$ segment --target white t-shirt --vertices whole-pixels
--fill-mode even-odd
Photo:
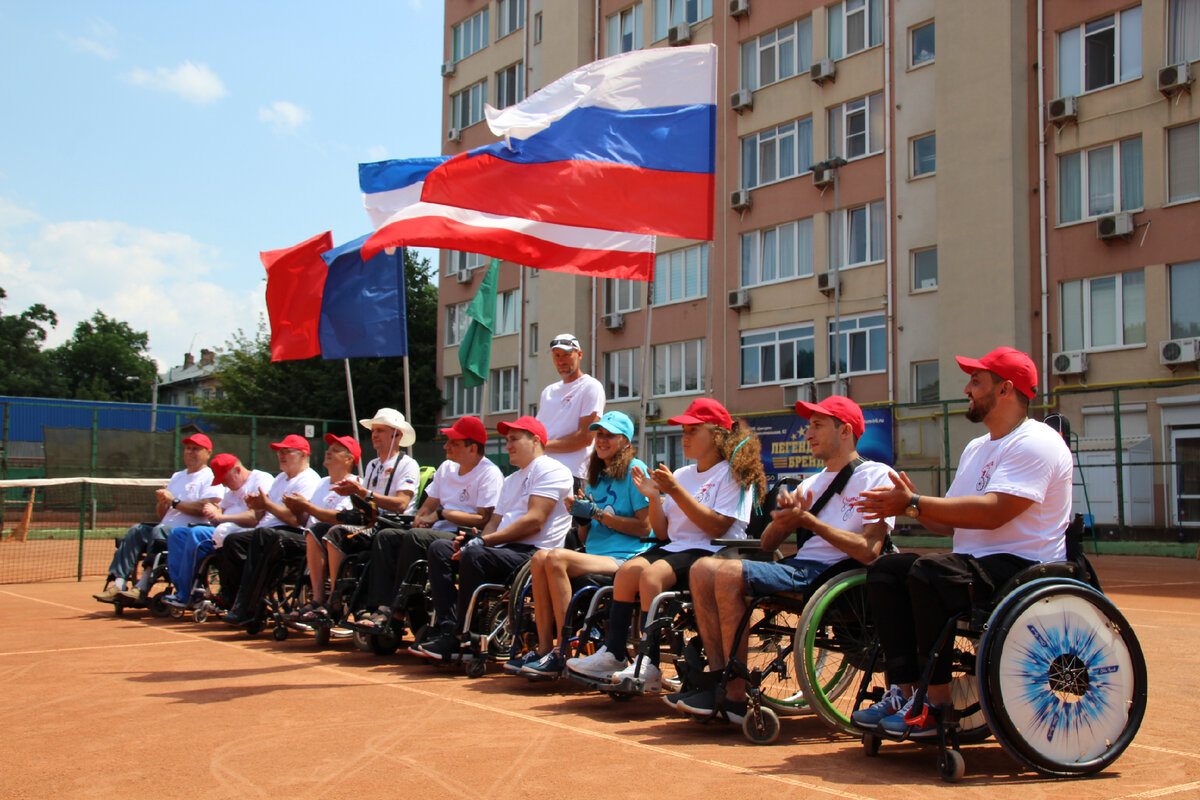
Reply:
[[[534,459],[530,464],[505,478],[493,513],[501,517],[497,530],[502,530],[515,522],[528,511],[530,496],[549,497],[553,502],[551,513],[539,532],[517,543],[531,545],[544,549],[562,547],[570,526],[570,516],[562,501],[573,489],[573,477],[564,465],[545,454]]]
[[[252,470],[239,488],[234,490],[227,490],[220,504],[223,515],[233,515],[247,512],[249,508],[245,501],[245,495],[263,491],[269,491],[275,477],[262,470]],[[213,542],[216,547],[220,547],[228,534],[245,528],[231,522],[225,522],[216,526],[213,535]]]
[[[954,552],[976,556],[1009,553],[1039,562],[1065,559],[1065,530],[1069,522],[1072,508],[1073,462],[1071,452],[1059,434],[1043,423],[1027,419],[1015,430],[998,440],[993,440],[986,434],[971,441],[965,448],[954,480],[946,496],[957,497],[1001,493],[1034,500],[1033,504],[1006,524],[992,530],[956,529],[953,538]]]
[[[337,511],[352,509],[352,503],[349,496],[342,496],[332,489],[331,477],[326,476],[320,480],[310,499],[312,503],[320,509]],[[358,484],[358,477],[353,474],[348,474],[345,479]]]
[[[833,496],[817,515],[818,519],[831,526],[852,533],[862,533],[866,525],[860,510],[848,502],[869,489],[892,486],[889,476],[895,473],[884,464],[868,460],[856,468],[841,493]],[[820,536],[812,535],[798,550],[793,558],[833,565],[849,557],[846,553]],[[827,469],[805,479],[798,488],[800,493],[811,491],[814,504],[838,474]],[[889,530],[894,528],[895,517],[888,517],[883,519]]]
[[[210,468],[206,466],[192,473],[182,470],[173,474],[166,487],[171,494],[182,502],[196,501],[208,498],[219,500],[225,495],[225,487],[221,485],[213,485],[213,474]],[[168,508],[160,523],[170,529],[206,521],[202,514],[186,514],[174,508]]]
[[[720,461],[706,472],[700,472],[695,464],[682,467],[674,472],[674,477],[681,487],[699,503],[724,516],[735,519],[730,527],[720,538],[740,539],[746,537],[745,529],[750,520],[752,505],[752,489],[744,489],[738,485],[731,471],[728,461]],[[690,549],[704,549],[714,553],[722,547],[712,544],[712,538],[691,520],[670,497],[663,495],[663,510],[668,522],[668,542],[663,549],[674,552]]]
[[[579,430],[580,418],[603,414],[606,402],[603,386],[595,377],[585,374],[568,384],[560,380],[546,387],[541,393],[536,418],[546,427],[548,439],[562,438]],[[590,445],[571,452],[546,453],[567,467],[573,476],[586,477],[586,463],[592,449]]]
[[[398,451],[385,463],[376,458],[369,462],[365,470],[363,485],[369,491],[379,495],[394,496],[403,491],[410,491],[412,495],[409,505],[399,513],[410,515],[415,514],[418,498],[418,488],[420,484],[420,467],[413,458]]]
[[[274,480],[268,493],[268,497],[274,504],[282,504],[282,499],[285,494],[297,494],[311,500],[321,479],[317,473],[311,468],[307,468],[292,478],[288,478],[286,472],[279,473]],[[283,526],[287,524],[268,511],[259,521],[257,527],[274,527]]]
[[[479,508],[495,508],[504,482],[503,474],[493,462],[485,457],[465,475],[460,474],[461,465],[448,459],[441,464],[427,486],[427,495],[436,499],[446,509],[475,514]],[[439,520],[432,527],[437,530],[454,531],[458,526],[447,520]]]

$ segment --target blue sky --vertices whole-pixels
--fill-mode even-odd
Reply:
[[[265,282],[258,251],[287,247],[330,228],[338,245],[370,231],[357,184],[358,162],[439,154],[443,7],[437,0],[332,3],[274,0],[43,2],[0,1],[0,90],[4,111],[0,129],[0,285],[9,293],[1,310],[12,315],[39,301],[59,313],[50,345],[68,339],[77,323],[99,309],[150,333],[150,352],[163,369],[182,363],[184,352],[222,346],[238,327],[252,332],[263,312]]]

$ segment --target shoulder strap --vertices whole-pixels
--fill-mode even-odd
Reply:
[[[843,467],[830,483],[826,489],[809,510],[816,517],[829,501],[844,490],[856,468],[867,461],[860,456]],[[813,534],[810,530],[803,528],[798,528],[796,532],[797,536],[797,544],[800,548]]]

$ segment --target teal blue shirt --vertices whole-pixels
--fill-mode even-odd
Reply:
[[[629,470],[623,480],[617,481],[606,475],[601,475],[597,485],[588,485],[585,489],[585,494],[600,509],[611,507],[611,513],[621,517],[633,518],[638,510],[648,507],[649,501],[635,486],[632,476],[633,467],[639,467],[649,474],[650,470],[642,460],[636,458],[631,461]],[[626,559],[638,554],[649,548],[652,544],[639,541],[639,537],[630,536],[613,530],[593,519],[588,532],[585,551],[590,554]]]

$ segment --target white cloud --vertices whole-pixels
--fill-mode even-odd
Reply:
[[[101,19],[97,19],[92,22],[86,35],[71,35],[63,33],[59,34],[60,38],[66,43],[69,49],[75,52],[94,55],[106,60],[110,60],[116,57],[117,51],[114,42],[116,35],[116,29],[109,23]]]
[[[40,221],[41,217],[35,212],[20,207],[7,198],[0,197],[0,230],[20,228]]]
[[[367,150],[367,156],[372,161],[381,161],[389,158],[389,152],[387,147],[382,145],[375,145],[369,147]]]
[[[260,107],[258,113],[259,121],[271,125],[277,133],[291,133],[311,117],[306,110],[292,102],[280,100],[273,103],[269,106]]]
[[[190,102],[198,104],[211,103],[229,94],[219,77],[205,64],[194,64],[190,61],[186,61],[173,70],[165,67],[159,67],[151,71],[138,68],[122,77],[133,85],[173,93]]]

